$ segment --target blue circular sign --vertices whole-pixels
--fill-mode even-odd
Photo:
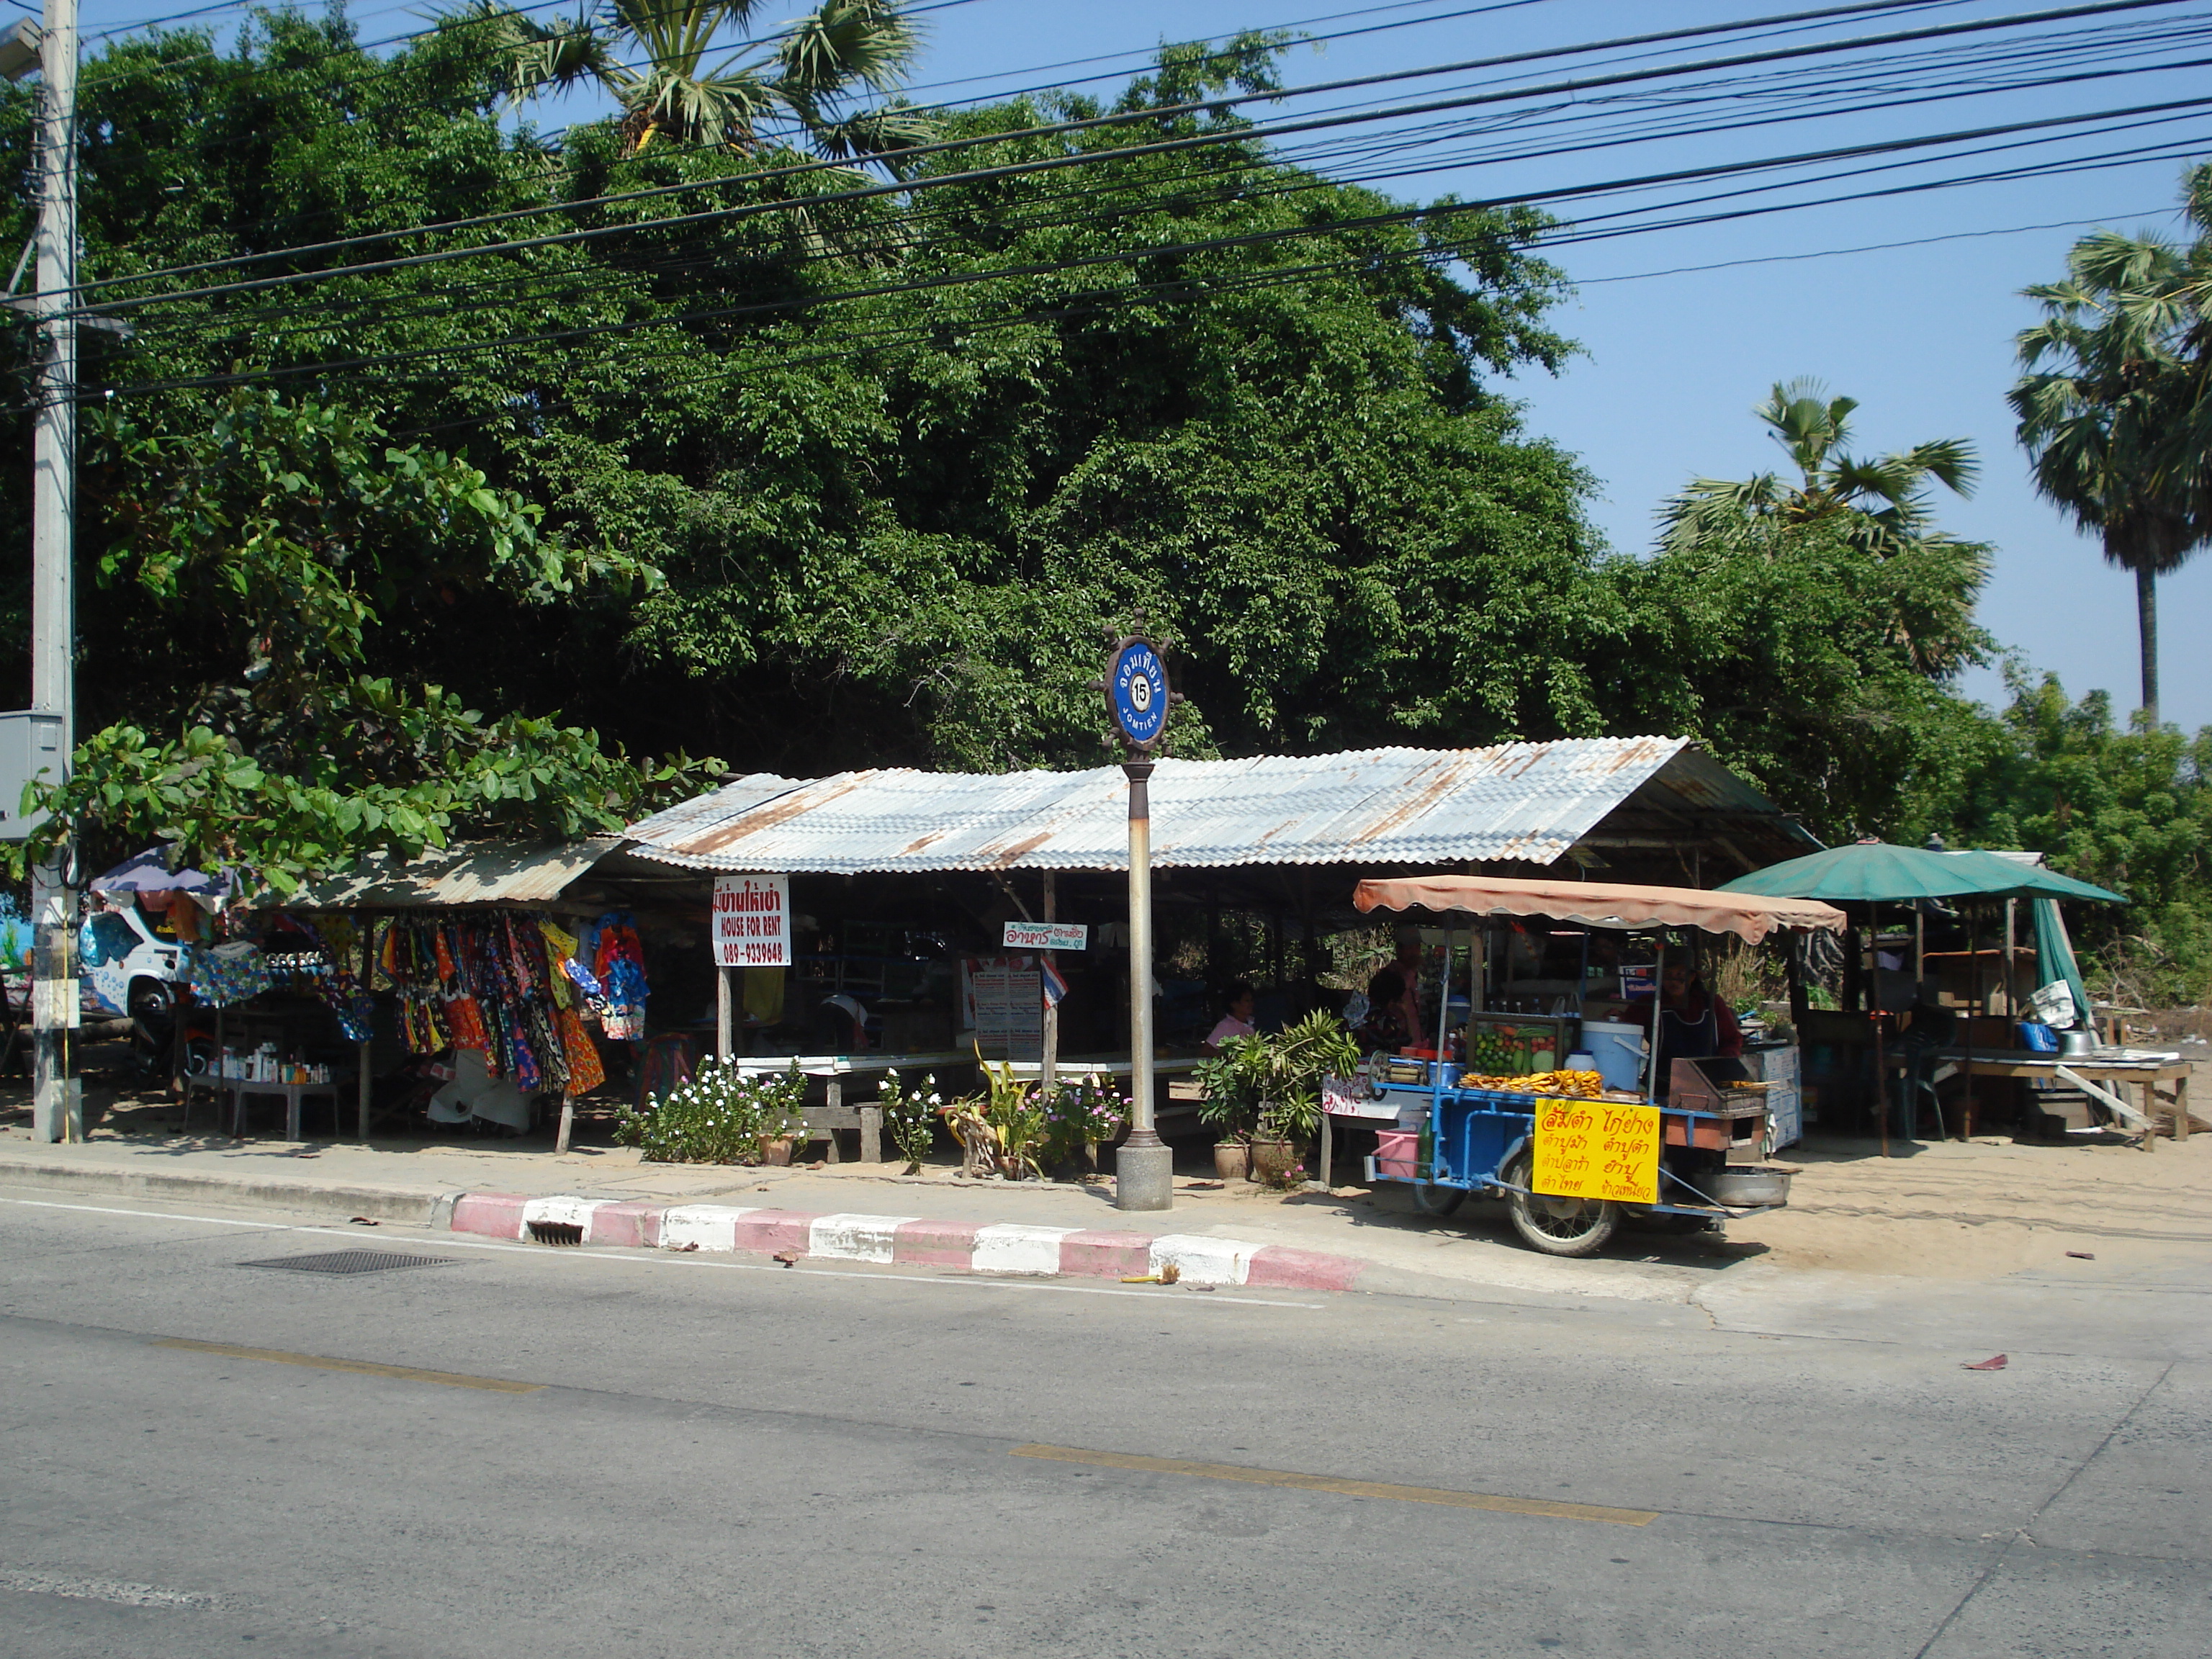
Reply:
[[[1126,642],[1116,653],[1107,684],[1108,701],[1117,726],[1133,744],[1147,746],[1157,741],[1164,728],[1170,700],[1165,668],[1154,647],[1140,640]]]

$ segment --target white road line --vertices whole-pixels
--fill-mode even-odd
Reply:
[[[459,1249],[523,1255],[550,1263],[623,1264],[689,1269],[718,1269],[769,1273],[790,1273],[872,1285],[1008,1290],[1147,1297],[1158,1304],[1183,1309],[1224,1304],[1317,1310],[1328,1304],[1240,1296],[1181,1297],[1158,1290],[1049,1283],[1030,1279],[1000,1279],[957,1275],[910,1276],[732,1261],[690,1254],[643,1253],[606,1248],[586,1250],[554,1250],[542,1246],[494,1243],[429,1233],[407,1236],[410,1243],[441,1249]],[[0,1203],[77,1212],[131,1217],[338,1237],[363,1242],[363,1230],[270,1223],[1,1197]]]

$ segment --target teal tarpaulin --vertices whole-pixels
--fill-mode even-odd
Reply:
[[[2039,896],[2033,901],[2033,914],[2037,940],[2038,988],[2064,981],[2073,996],[2076,1012],[2076,1024],[2085,1030],[2094,1029],[2090,1001],[2070,945],[2070,941],[2056,899]]]

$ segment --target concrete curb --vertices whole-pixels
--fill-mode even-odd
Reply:
[[[1337,1291],[1354,1289],[1376,1264],[1308,1250],[1199,1235],[1162,1235],[1014,1224],[988,1224],[851,1212],[817,1214],[777,1209],[697,1205],[675,1206],[568,1196],[532,1198],[513,1194],[469,1192],[451,1200],[450,1229],[501,1239],[528,1240],[534,1224],[576,1228],[582,1243],[715,1252],[796,1253],[810,1259],[934,1267],[998,1275],[1118,1279],[1177,1267],[1182,1283]]]
[[[334,1210],[377,1219],[437,1226],[449,1212],[457,1194],[439,1195],[416,1189],[283,1179],[118,1168],[36,1158],[0,1158],[0,1182],[125,1197],[180,1200],[295,1210]]]

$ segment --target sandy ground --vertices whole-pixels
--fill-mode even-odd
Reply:
[[[1728,1225],[1731,1243],[1765,1244],[1775,1265],[1938,1278],[1989,1278],[2062,1266],[2080,1250],[2115,1268],[2212,1270],[2212,1134],[2198,1133],[2183,1144],[2163,1139],[2148,1153],[2114,1137],[2077,1136],[2063,1145],[2027,1145],[1991,1138],[1914,1146],[1885,1161],[1869,1144],[1818,1143],[1791,1150],[1776,1160],[1799,1170],[1788,1210]]]

